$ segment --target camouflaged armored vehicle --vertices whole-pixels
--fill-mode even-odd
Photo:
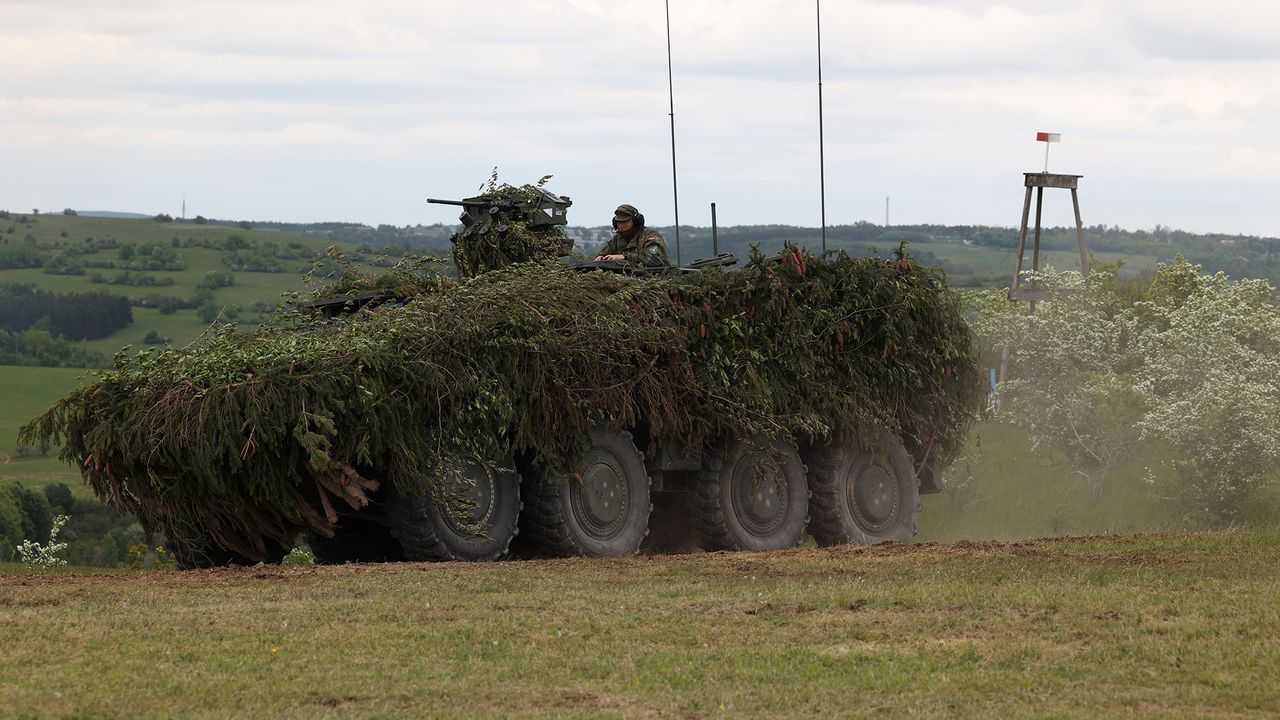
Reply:
[[[915,532],[920,495],[941,489],[941,469],[958,449],[983,399],[974,350],[957,301],[940,274],[899,253],[887,258],[813,255],[791,246],[774,257],[728,258],[655,271],[621,263],[558,259],[572,247],[563,231],[570,202],[539,187],[501,187],[467,200],[453,250],[459,279],[406,264],[374,277],[356,272],[277,322],[252,333],[221,331],[196,346],[126,359],[98,383],[76,391],[27,428],[29,435],[64,439],[63,458],[78,464],[100,497],[171,535],[186,565],[274,560],[304,538],[320,562],[395,560],[494,560],[509,554],[615,556],[653,549],[762,550],[796,546],[809,534],[820,544],[908,541]]]

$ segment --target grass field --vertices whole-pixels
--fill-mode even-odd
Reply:
[[[917,541],[944,541],[988,539],[1013,540],[1047,536],[1187,530],[1186,509],[1167,499],[1149,483],[1151,460],[1136,453],[1112,470],[1101,497],[1093,499],[1088,485],[1062,453],[1048,447],[1034,448],[1028,430],[997,418],[975,424],[961,458],[943,471],[944,493],[923,496]]]
[[[26,216],[27,222],[19,223],[15,212],[9,220],[0,221],[0,228],[15,227],[15,233],[0,235],[0,242],[23,243],[28,234],[40,248],[82,244],[86,238],[113,239],[121,243],[170,245],[176,237],[186,267],[179,271],[143,271],[158,278],[173,278],[173,286],[140,287],[91,283],[92,269],[79,276],[45,274],[40,268],[0,270],[0,283],[30,283],[55,292],[103,292],[129,296],[161,295],[188,298],[196,292],[198,283],[211,271],[226,271],[220,250],[185,246],[186,239],[219,241],[236,234],[248,240],[283,245],[294,242],[318,252],[328,243],[323,240],[290,234],[209,225],[57,215]],[[32,488],[54,482],[65,482],[79,493],[87,494],[75,469],[59,464],[53,457],[16,457],[16,429],[70,391],[85,371],[60,369],[0,366],[0,481],[17,480]],[[180,347],[205,332],[209,324],[197,318],[195,309],[183,309],[165,316],[156,309],[133,307],[133,324],[107,337],[76,344],[109,358],[127,344],[135,351],[145,348],[144,338],[151,329]],[[235,272],[235,286],[214,290],[215,299],[242,307],[239,323],[242,327],[255,327],[259,317],[248,309],[255,301],[274,306],[285,292],[304,289],[300,269],[311,261],[299,259],[284,261],[290,273]],[[107,249],[79,257],[83,262],[120,261],[117,250]],[[109,278],[119,271],[106,269],[97,271]]]
[[[113,239],[122,244],[144,245],[154,243],[169,246],[176,240],[181,247],[174,248],[183,257],[184,269],[173,271],[140,271],[159,279],[172,279],[172,286],[132,286],[90,282],[95,271],[110,279],[120,270],[87,268],[85,275],[56,275],[44,273],[41,268],[0,269],[0,283],[29,283],[52,292],[99,292],[138,297],[155,294],[183,298],[191,297],[208,272],[227,272],[222,251],[198,246],[186,247],[186,240],[221,242],[235,234],[249,241],[284,245],[296,242],[318,253],[328,244],[325,240],[293,234],[219,226],[137,220],[56,215],[27,216],[28,223],[19,225],[15,219],[0,222],[0,226],[16,226],[16,233],[0,237],[11,243],[22,243],[28,234],[39,247],[82,246],[85,238]],[[308,259],[282,260],[288,271],[281,273],[234,271],[235,285],[213,291],[217,301],[243,307],[240,323],[251,328],[257,323],[257,315],[247,310],[254,303],[278,304],[283,293],[304,289],[302,275],[312,262]],[[197,318],[195,309],[183,309],[165,317],[154,309],[134,307],[134,324],[108,337],[80,343],[84,347],[109,357],[127,343],[139,349],[148,330],[153,329],[180,345],[198,336],[209,324]],[[104,249],[77,257],[82,263],[122,262],[116,249]],[[349,251],[355,247],[346,242],[342,249]]]
[[[88,371],[76,369],[0,366],[0,483],[16,479],[31,489],[58,482],[66,483],[79,496],[88,497],[92,494],[82,483],[76,469],[58,462],[56,449],[50,449],[48,456],[18,457],[16,450],[18,429],[24,424],[75,388]]]
[[[1028,542],[807,549],[764,554],[711,554],[623,559],[421,565],[260,567],[179,573],[35,573],[7,566],[0,577],[0,676],[5,678],[4,716],[367,717],[542,716],[692,717],[1265,717],[1280,709],[1280,535],[1245,532],[1173,536],[1118,536]]]

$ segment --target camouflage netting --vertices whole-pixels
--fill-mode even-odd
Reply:
[[[63,460],[77,464],[99,498],[175,536],[207,539],[252,559],[264,558],[273,542],[286,548],[300,529],[330,535],[344,500],[355,507],[380,482],[420,492],[446,457],[492,458],[510,452],[526,454],[548,475],[564,472],[582,454],[588,428],[599,423],[627,427],[646,417],[653,437],[696,445],[721,435],[783,434],[802,441],[862,427],[885,426],[937,447],[944,461],[956,452],[983,397],[970,333],[940,273],[901,258],[890,261],[839,256],[824,261],[791,249],[779,264],[756,257],[742,270],[638,278],[534,264],[514,265],[459,282],[408,264],[390,270],[400,292],[417,296],[404,307],[385,306],[324,324],[298,311],[248,335],[221,328],[190,346],[118,357],[115,366],[23,428],[23,443],[61,442]],[[346,278],[341,287],[349,292],[383,285],[386,278]]]

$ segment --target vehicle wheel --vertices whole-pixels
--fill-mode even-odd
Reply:
[[[458,461],[446,472],[440,484],[425,496],[408,497],[397,494],[391,499],[389,513],[393,534],[399,540],[408,561],[490,561],[504,556],[517,532],[517,521],[521,508],[519,476],[509,458],[498,466],[487,463]],[[470,501],[470,507],[451,507],[448,498],[463,497]]]
[[[693,504],[695,522],[704,547],[709,550],[768,550],[795,547],[802,541],[808,517],[808,491],[805,479],[805,468],[793,443],[759,438],[753,444],[742,440],[723,441],[707,454],[695,490]]]
[[[650,482],[642,457],[628,432],[597,429],[590,432],[591,444],[574,473],[568,477],[526,481],[521,485],[524,508],[521,514],[521,526],[535,550],[554,556],[623,556],[635,554],[646,536],[651,509]]]
[[[369,562],[394,562],[404,560],[404,551],[386,526],[374,520],[352,515],[345,515],[340,518],[334,537],[328,538],[316,533],[307,533],[306,541],[314,556],[316,564],[335,564]]]
[[[813,506],[810,532],[820,546],[849,543],[874,544],[894,541],[907,543],[915,534],[919,508],[918,489],[911,459],[899,436],[886,432],[879,447],[868,452],[859,442],[834,443],[814,449],[809,461],[809,479]]]

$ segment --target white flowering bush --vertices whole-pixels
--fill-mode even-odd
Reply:
[[[292,549],[282,560],[282,564],[287,565],[309,565],[314,564],[314,553],[308,548],[301,545]]]
[[[1182,451],[1161,461],[1176,468],[1190,494],[1182,493],[1196,510],[1235,520],[1242,500],[1264,486],[1276,483],[1280,458],[1280,310],[1274,289],[1264,280],[1230,280],[1223,275],[1200,275],[1199,268],[1182,261],[1162,268],[1146,302],[1135,304],[1135,314],[1143,317],[1142,331],[1135,338],[1135,352],[1144,359],[1138,390],[1154,400],[1139,424],[1144,436],[1162,439]]]
[[[1036,283],[1061,291],[1029,312],[1026,303],[1012,303],[996,291],[974,297],[972,323],[983,342],[995,350],[1007,343],[1012,349],[1008,375],[1002,389],[1002,413],[1030,429],[1035,444],[1060,448],[1088,483],[1094,500],[1102,496],[1109,475],[1121,464],[1137,458],[1157,470],[1151,477],[1170,478],[1154,491],[1179,499],[1196,518],[1211,524],[1238,519],[1243,505],[1255,492],[1280,481],[1280,304],[1275,290],[1262,280],[1232,280],[1221,274],[1209,275],[1180,257],[1173,263],[1160,265],[1150,284],[1127,294],[1111,273],[1094,273],[1087,281],[1077,273],[1042,272]]]
[[[66,561],[57,555],[67,548],[67,543],[57,541],[58,534],[69,519],[67,515],[57,515],[52,520],[49,543],[43,544],[37,543],[27,539],[17,546],[17,552],[22,563],[34,568],[51,568],[66,565]]]
[[[1128,459],[1141,435],[1136,425],[1145,410],[1128,343],[1132,323],[1117,311],[1120,304],[1111,289],[1110,278],[1097,273],[1087,282],[1077,273],[1056,273],[1049,271],[1034,276],[1038,285],[1058,292],[1054,300],[1038,303],[1033,314],[1026,303],[1011,303],[1002,291],[985,292],[976,300],[973,326],[985,344],[996,350],[1006,345],[1012,350],[1006,380],[1000,389],[1002,414],[1029,429],[1035,451],[1052,446],[1062,451],[1088,485],[1092,499],[1099,499],[1113,470]]]

